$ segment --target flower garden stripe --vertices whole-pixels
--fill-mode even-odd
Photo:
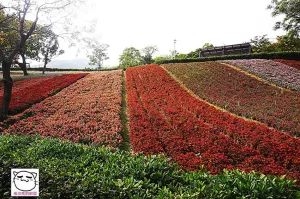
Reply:
[[[281,87],[300,91],[300,71],[295,68],[287,66],[287,65],[277,62],[270,60],[257,59],[254,59],[250,60],[223,60],[218,62],[222,62],[230,64],[238,67],[246,71],[264,79]]]
[[[66,87],[75,82],[82,77],[86,76],[86,74],[68,74],[64,75],[51,77],[35,78],[17,81],[13,88],[11,101],[9,109],[9,113],[12,114],[18,113],[29,107],[29,106],[33,104],[41,101],[50,95],[51,95]],[[0,98],[0,102],[2,104],[3,92],[2,90]]]
[[[257,80],[236,70],[231,67],[215,62],[202,62],[200,63],[190,63],[172,64],[162,65],[164,67],[189,89],[195,93],[196,95],[217,106],[227,110],[232,113],[262,122],[269,126],[292,134],[296,136],[300,136],[300,93],[281,89],[278,88]]]
[[[292,67],[293,67],[300,70],[300,61],[291,60],[277,59],[272,60],[278,62],[279,62],[289,66]]]
[[[64,89],[56,95],[50,97],[26,110],[24,113],[16,117],[17,122],[10,126],[4,133],[7,134],[38,134],[44,137],[56,137],[65,140],[69,140],[73,142],[93,143],[115,147],[119,145],[123,138],[119,133],[122,129],[121,123],[119,115],[121,106],[122,95],[122,71],[118,71],[93,73]]]
[[[214,173],[220,172],[223,168],[232,169],[238,168],[247,171],[254,170],[269,174],[279,175],[284,174],[294,178],[299,178],[299,151],[297,147],[300,143],[299,139],[297,139],[278,131],[270,129],[264,125],[254,122],[247,121],[216,109],[208,104],[193,97],[183,89],[160,67],[156,65],[149,65],[140,67],[127,69],[126,73],[127,77],[127,88],[130,122],[132,146],[135,151],[143,151],[148,154],[164,152],[173,160],[177,162],[184,168],[193,170],[198,169],[201,164],[204,164],[206,169]],[[267,150],[263,148],[269,144],[273,144],[271,148]],[[140,112],[136,112],[136,107],[139,107]],[[277,139],[273,140],[277,135],[281,142]],[[249,139],[249,143],[244,141]]]

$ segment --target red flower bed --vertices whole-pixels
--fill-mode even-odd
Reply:
[[[79,79],[87,75],[88,74],[68,74],[64,75],[51,77],[35,78],[17,81],[14,85],[12,95],[9,111],[10,114],[14,114],[20,112],[24,110],[33,104],[41,101],[47,97],[57,92],[75,82]],[[0,91],[0,103],[2,103],[3,95],[3,85]]]
[[[178,162],[181,167],[196,171],[202,163],[211,173],[215,174],[221,171],[225,168],[230,169],[239,169],[247,171],[253,170],[269,174],[280,175],[285,174],[296,179],[300,179],[300,153],[299,148],[300,144],[300,140],[289,135],[276,130],[271,129],[266,126],[259,123],[244,120],[222,111],[216,109],[208,104],[193,97],[176,83],[162,68],[156,65],[150,65],[134,68],[130,68],[126,70],[127,82],[127,97],[129,109],[130,121],[130,137],[133,150],[137,152],[143,152],[146,154],[161,153],[165,153],[174,161]]]
[[[291,60],[277,59],[272,60],[278,62],[279,62],[295,68],[300,70],[300,61]]]
[[[300,93],[283,90],[253,78],[228,66],[215,62],[199,62],[197,63],[192,63],[168,64],[163,66],[189,89],[194,92],[198,96],[219,107],[221,107],[235,114],[259,121],[279,130],[291,133],[296,136],[300,136],[300,116],[299,112],[300,108]]]
[[[47,98],[41,102],[32,106],[21,114],[9,119],[16,122],[5,130],[3,134],[18,134],[27,135],[38,134],[44,137],[56,137],[65,140],[69,140],[73,142],[92,143],[101,144],[116,147],[123,140],[119,133],[122,128],[119,115],[121,107],[122,93],[122,71],[114,71],[110,72],[105,72],[89,74],[84,78],[71,85],[52,97]]]

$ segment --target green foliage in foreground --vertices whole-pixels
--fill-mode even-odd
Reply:
[[[157,64],[179,63],[198,62],[212,61],[221,60],[226,60],[245,59],[280,59],[295,60],[299,60],[300,62],[300,52],[298,51],[294,52],[281,52],[261,53],[245,54],[239,55],[235,55],[217,56],[207,57],[197,58],[177,59],[161,60],[154,62]]]
[[[73,144],[53,139],[40,139],[39,137],[9,136],[0,136],[0,198],[6,198],[10,197],[10,168],[40,168],[40,194],[41,198],[295,198],[299,197],[299,187],[293,186],[293,180],[269,176],[269,177],[255,173],[246,174],[238,171],[227,171],[217,176],[212,176],[205,172],[192,172],[180,171],[176,165],[170,165],[165,157],[161,156],[153,156],[133,155],[127,152],[94,146],[86,146],[79,144]]]

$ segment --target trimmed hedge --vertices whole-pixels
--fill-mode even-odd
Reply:
[[[300,196],[300,192],[299,187],[295,186],[294,181],[283,177],[266,176],[252,172],[249,175],[239,171],[225,171],[217,176],[213,176],[206,172],[190,172],[178,170],[178,166],[174,164],[169,164],[167,159],[163,156],[145,156],[141,154],[133,155],[127,152],[96,146],[87,146],[80,144],[73,144],[53,139],[42,139],[36,136],[9,136],[0,136],[0,198],[10,198],[10,168],[39,168],[40,172],[40,194],[41,198],[296,198]]]
[[[161,60],[156,62],[156,64],[160,64],[177,63],[199,62],[211,61],[222,60],[249,59],[278,59],[295,60],[299,61],[300,59],[300,52],[298,51],[296,52],[282,52],[262,53],[255,53],[251,54],[235,55],[217,56],[207,57],[197,58],[177,59]]]

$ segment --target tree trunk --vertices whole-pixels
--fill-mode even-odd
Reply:
[[[26,62],[25,55],[23,54],[21,54],[22,60],[24,62],[19,64],[19,65],[21,68],[24,74],[24,76],[28,76],[27,70],[26,67]]]
[[[3,83],[4,89],[2,105],[0,109],[0,121],[3,121],[8,118],[7,117],[12,94],[12,91],[13,81],[10,75],[10,68],[12,64],[12,61],[6,61],[6,60],[2,62],[3,76]]]
[[[48,51],[45,55],[45,60],[44,58],[45,62],[44,60],[44,65],[42,74],[45,74],[46,66],[48,62]]]

